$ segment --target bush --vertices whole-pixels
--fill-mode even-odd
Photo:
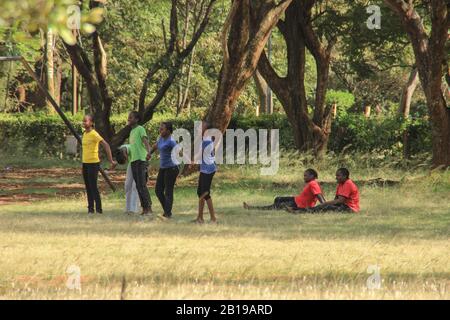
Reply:
[[[379,150],[387,150],[392,153],[396,153],[402,150],[402,134],[404,129],[408,128],[410,140],[410,154],[429,152],[431,148],[430,128],[427,117],[414,118],[404,122],[394,114],[366,119],[362,115],[348,114],[340,114],[333,123],[329,146],[329,151],[340,153],[344,150],[355,152],[371,152]],[[3,152],[32,154],[48,156],[64,156],[65,137],[71,134],[58,115],[36,114],[0,114],[0,148]],[[294,149],[294,142],[291,128],[285,115],[281,114],[272,115],[248,116],[233,115],[228,128],[235,129],[239,128],[246,130],[250,128],[261,129],[280,129],[280,149]],[[154,119],[145,125],[149,133],[151,142],[157,138],[160,121],[171,120],[176,128],[184,128],[193,133],[194,121],[201,119],[201,115],[197,114],[192,116],[184,115],[174,119],[173,116],[156,114]],[[127,114],[112,116],[111,121],[114,128],[118,130],[126,125]],[[82,132],[81,123],[82,115],[68,116],[78,132]]]

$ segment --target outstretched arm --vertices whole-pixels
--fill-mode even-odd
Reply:
[[[104,140],[103,140],[100,142],[102,146],[106,152],[108,159],[111,165],[111,171],[112,169],[113,171],[117,164],[117,162],[113,160],[111,149],[109,144]]]
[[[317,197],[320,203],[323,204],[326,202],[326,201],[323,195],[322,194],[318,194]]]
[[[147,138],[146,136],[142,138],[142,140],[147,151],[147,158],[146,156],[147,161],[150,160],[152,151],[152,148],[149,143],[148,136]]]
[[[331,205],[344,204],[346,199],[345,197],[341,196],[335,196],[337,197],[333,200],[322,203],[323,204],[327,205]]]

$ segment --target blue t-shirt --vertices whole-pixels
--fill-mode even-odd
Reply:
[[[217,169],[215,161],[214,142],[212,141],[210,137],[204,137],[203,141],[202,142],[202,162],[200,165],[200,172],[207,174],[215,173]]]
[[[178,163],[175,163],[176,159],[172,159],[172,152],[173,148],[177,145],[176,141],[174,140],[172,136],[165,138],[160,137],[157,142],[157,147],[160,154],[160,168],[170,168],[178,165]]]

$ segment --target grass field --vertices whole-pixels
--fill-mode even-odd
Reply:
[[[313,299],[450,299],[450,172],[431,172],[419,167],[409,170],[367,165],[364,161],[349,163],[353,179],[359,182],[362,210],[360,214],[291,215],[285,212],[243,211],[242,202],[269,204],[275,195],[294,195],[302,185],[301,179],[305,164],[283,161],[279,174],[274,177],[260,177],[256,168],[248,167],[232,168],[223,166],[214,179],[213,196],[218,213],[219,225],[196,225],[191,223],[196,213],[196,175],[179,179],[175,193],[174,218],[170,221],[123,215],[123,168],[114,176],[122,188],[113,194],[103,187],[104,215],[87,216],[84,194],[79,189],[80,177],[66,173],[77,164],[65,162],[60,165],[63,173],[53,175],[38,168],[59,165],[52,162],[18,163],[11,172],[20,172],[20,167],[36,167],[32,176],[18,174],[14,176],[3,173],[1,185],[15,184],[16,188],[1,191],[6,198],[10,194],[27,194],[34,200],[26,201],[19,197],[0,206],[0,298],[7,299],[121,299]],[[332,197],[335,186],[333,173],[339,162],[316,163],[327,198]],[[66,271],[70,265],[79,266],[81,275],[81,291],[69,289],[66,284],[69,275]],[[380,267],[381,289],[371,289],[367,287],[368,267],[374,265]],[[375,177],[399,182],[389,186],[368,183]],[[162,212],[151,187],[151,193],[156,213]],[[57,192],[66,185],[73,185],[73,192]],[[11,160],[2,160],[1,169],[11,164]],[[35,194],[46,194],[41,199],[31,197]]]

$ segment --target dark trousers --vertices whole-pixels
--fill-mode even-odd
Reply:
[[[267,210],[282,210],[287,208],[288,207],[297,208],[294,197],[276,197],[273,204],[272,205],[264,206],[251,206],[250,208],[254,209]]]
[[[338,204],[334,205],[319,205],[312,208],[307,211],[314,213],[315,212],[324,212],[328,211],[335,212],[344,212],[342,213],[348,212],[352,212],[352,209],[347,206],[348,205],[342,204]]]
[[[99,170],[101,165],[98,163],[82,163],[82,169],[83,177],[86,189],[88,201],[88,212],[94,212],[94,205],[97,212],[102,214],[102,205],[97,183]]]
[[[179,173],[179,168],[176,166],[169,168],[160,168],[158,174],[156,183],[155,192],[159,200],[164,211],[164,215],[169,217],[172,215],[173,197],[173,192],[176,179]]]
[[[137,160],[131,163],[131,167],[133,178],[136,184],[136,188],[138,193],[142,209],[149,209],[152,203],[149,192],[147,187],[148,173],[148,163],[145,161]]]
[[[201,172],[200,173],[198,183],[197,194],[199,198],[203,198],[204,200],[208,200],[212,197],[210,195],[211,191],[210,190],[212,182],[215,172],[209,174]]]

